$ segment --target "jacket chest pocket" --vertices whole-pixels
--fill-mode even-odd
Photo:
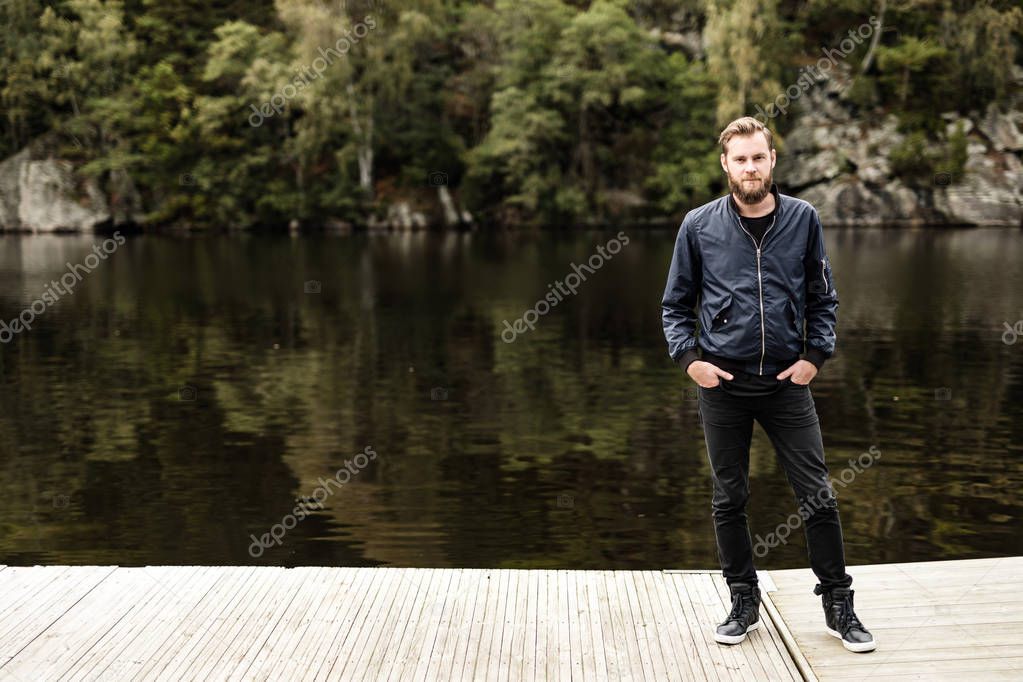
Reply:
[[[709,307],[710,321],[710,330],[718,330],[728,323],[731,316],[732,294],[726,294],[724,298],[717,302],[711,307]]]

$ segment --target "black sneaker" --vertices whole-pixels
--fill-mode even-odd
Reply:
[[[854,589],[848,588],[836,587],[828,591],[818,584],[814,588],[814,594],[822,595],[822,602],[824,610],[827,629],[831,635],[842,640],[843,645],[847,650],[855,652],[868,652],[876,649],[876,643],[872,635],[859,620],[854,611],[853,604]]]
[[[732,608],[726,620],[717,627],[715,634],[715,641],[724,644],[738,644],[744,640],[748,632],[759,628],[759,608],[761,600],[760,588],[755,583],[735,582],[730,585]]]

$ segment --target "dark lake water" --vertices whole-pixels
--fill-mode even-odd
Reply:
[[[503,321],[519,318],[615,233],[300,236],[134,236],[85,261],[102,236],[8,236],[0,238],[0,318],[8,323],[36,302],[30,328],[0,335],[0,523],[0,564],[238,564],[615,569],[717,568],[710,504],[711,483],[692,382],[668,360],[660,322],[660,299],[676,232],[625,230],[630,242],[513,342],[502,340]],[[825,231],[840,300],[837,353],[811,384],[832,475],[850,482],[837,488],[849,564],[1023,555],[1023,233],[1018,230],[892,231],[865,229]],[[795,511],[795,500],[760,426],[754,428],[750,514],[754,537],[774,531]],[[759,569],[806,566],[802,528],[756,562]],[[87,264],[70,292],[54,293],[69,265]],[[849,463],[872,451],[867,468]]]

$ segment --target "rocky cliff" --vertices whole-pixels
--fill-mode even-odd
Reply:
[[[906,142],[906,136],[899,131],[898,116],[877,111],[851,115],[854,108],[846,101],[848,81],[828,80],[810,94],[801,114],[797,114],[792,130],[785,136],[775,173],[776,182],[787,191],[815,204],[825,225],[954,225],[1023,226],[1023,97],[1018,96],[1004,109],[989,104],[983,112],[973,111],[964,117],[954,112],[937,112],[947,140],[958,133],[965,136],[965,162],[958,172],[938,171],[909,183],[898,178],[892,167],[891,154]],[[1023,86],[1023,70],[1017,69],[1017,82]],[[920,168],[927,167],[921,157]]]
[[[132,221],[140,212],[140,198],[129,177],[120,171],[110,174],[105,190],[97,181],[82,176],[71,162],[53,157],[52,140],[44,137],[0,163],[0,231],[52,232],[57,231],[92,231],[98,227],[123,224]]]

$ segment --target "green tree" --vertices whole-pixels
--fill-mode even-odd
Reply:
[[[896,92],[900,107],[905,107],[912,90],[911,76],[925,71],[934,62],[938,62],[948,55],[946,49],[928,40],[922,40],[912,36],[905,36],[895,47],[882,47],[878,49],[878,64],[883,74],[881,82]]]
[[[0,33],[0,106],[3,112],[3,120],[0,124],[5,133],[0,140],[0,158],[17,151],[28,142],[30,138],[48,128],[51,122],[47,106],[47,93],[51,90],[51,85],[36,77],[36,62],[43,45],[38,28],[38,19],[42,9],[37,0],[8,0],[0,4],[0,23],[4,28]]]
[[[684,55],[676,53],[669,58],[670,79],[665,90],[663,108],[650,119],[657,132],[657,143],[652,156],[654,168],[644,183],[661,214],[675,217],[687,207],[697,206],[711,199],[721,189],[722,179],[716,133],[716,84],[708,73],[704,63],[687,59]]]
[[[495,88],[490,105],[490,128],[480,144],[468,152],[466,186],[468,200],[477,212],[487,217],[516,221],[557,214],[559,201],[556,196],[565,181],[561,160],[569,138],[564,117],[547,99],[544,84],[546,66],[554,60],[557,43],[576,12],[559,0],[498,0],[488,19],[497,42],[498,55],[494,69]]]
[[[718,85],[716,120],[719,127],[738,117],[749,114],[751,103],[773,101],[781,92],[779,60],[771,58],[765,48],[784,44],[777,8],[777,0],[731,0],[727,2],[707,2],[707,21],[704,31],[708,71]]]
[[[1013,72],[1006,66],[1017,62],[1019,55],[1018,46],[1023,39],[1023,10],[1017,2],[1001,9],[990,0],[972,3],[964,15],[946,8],[941,17],[940,27],[942,43],[955,58],[948,60],[953,82],[949,84],[952,90],[960,93],[960,101],[973,103],[1005,99],[1009,93]]]

